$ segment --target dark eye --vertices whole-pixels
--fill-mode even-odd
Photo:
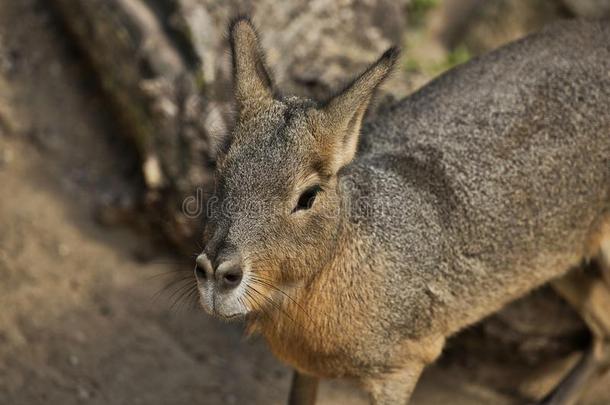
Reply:
[[[293,210],[293,212],[310,209],[313,205],[317,195],[321,191],[321,187],[318,185],[309,188],[301,194],[297,203],[297,204]]]

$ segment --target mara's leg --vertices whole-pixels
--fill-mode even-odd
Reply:
[[[579,398],[591,380],[608,365],[610,353],[610,287],[594,272],[579,269],[553,282],[553,288],[573,306],[580,315],[591,331],[592,339],[591,345],[577,364],[559,384],[541,403],[551,405],[571,405],[576,404]]]
[[[608,288],[610,288],[610,233],[606,238],[602,240],[600,248],[599,261],[601,274],[607,284]]]
[[[288,404],[291,405],[314,405],[316,401],[318,382],[318,378],[302,374],[297,371],[294,371],[292,381]]]
[[[590,346],[579,361],[556,387],[553,391],[546,396],[540,403],[542,405],[572,405],[576,404],[590,381],[595,377],[604,358],[606,349],[603,342],[595,338]]]
[[[596,258],[597,262],[599,265],[602,277],[606,282],[610,289],[610,209],[608,209],[601,217],[598,223],[594,226],[591,238],[590,238],[588,255],[593,258]]]
[[[390,373],[384,374],[371,378],[367,378],[363,383],[370,396],[371,404],[376,405],[406,405],[412,393],[425,365],[416,363],[410,364],[408,368],[394,371]]]

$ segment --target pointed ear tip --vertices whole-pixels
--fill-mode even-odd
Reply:
[[[249,15],[243,14],[238,14],[232,18],[229,24],[229,33],[230,37],[234,37],[237,31],[242,27],[246,27],[255,32],[255,28]]]
[[[387,64],[390,68],[396,63],[400,56],[401,52],[400,48],[397,46],[393,46],[389,48],[388,48],[380,58],[380,62]]]

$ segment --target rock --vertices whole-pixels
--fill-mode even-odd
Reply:
[[[524,36],[541,28],[546,24],[568,16],[559,1],[555,0],[446,0],[442,5],[443,21],[440,35],[446,45],[451,48],[464,43],[473,54],[480,54],[496,48],[506,43]]]
[[[256,1],[178,0],[179,7],[172,19],[193,38],[194,49],[201,63],[201,75],[208,86],[212,86],[219,99],[226,99],[226,93],[230,80],[230,66],[226,51],[225,33],[228,21],[239,12],[249,14],[259,29],[269,64],[280,87],[298,94],[319,97],[323,96],[364,68],[378,57],[391,45],[400,44],[405,30],[406,6],[409,0],[346,0],[284,1],[262,0]],[[397,80],[386,88],[401,89]]]

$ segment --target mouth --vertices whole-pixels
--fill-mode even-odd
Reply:
[[[209,285],[202,284],[204,285],[199,285],[199,302],[201,307],[210,315],[216,318],[226,321],[232,321],[242,319],[250,312],[239,295],[234,292],[230,294],[220,294]]]
[[[228,321],[237,320],[245,317],[245,314],[236,313],[228,315],[218,314],[220,313],[216,313],[213,315],[220,319]]]

